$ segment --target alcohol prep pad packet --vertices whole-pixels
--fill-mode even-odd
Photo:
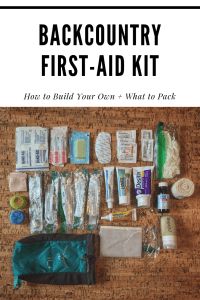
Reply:
[[[137,161],[137,151],[136,134],[136,130],[121,130],[116,132],[117,142],[117,154],[118,162],[121,163],[136,163]]]

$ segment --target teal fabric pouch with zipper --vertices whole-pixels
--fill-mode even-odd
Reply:
[[[30,282],[46,284],[95,284],[95,234],[83,234],[79,235],[73,234],[39,234],[41,235],[30,236],[16,242],[13,251],[13,261],[14,287],[16,288],[20,286],[22,280]]]

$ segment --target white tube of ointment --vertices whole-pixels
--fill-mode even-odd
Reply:
[[[127,167],[116,167],[117,175],[118,192],[119,200],[119,205],[130,205],[130,180],[132,169]]]
[[[114,184],[114,166],[110,166],[108,167],[104,167],[104,172],[105,184],[106,198],[107,206],[109,209],[113,208],[114,196],[113,190]]]
[[[152,178],[152,174],[154,167],[155,166],[144,166],[142,167],[133,167],[133,172],[134,188],[135,194],[137,201],[137,207],[142,207],[149,208],[150,206],[151,192]]]

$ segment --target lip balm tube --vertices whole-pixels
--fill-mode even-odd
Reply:
[[[150,206],[151,192],[152,178],[152,174],[154,167],[155,166],[146,166],[142,167],[133,167],[133,171],[134,189],[135,193],[137,202],[137,207],[149,208]]]
[[[110,166],[108,167],[104,167],[104,174],[105,182],[106,198],[107,206],[110,210],[111,209],[113,208],[114,198],[114,194],[113,190],[114,184],[114,166]]]
[[[168,215],[169,216],[162,216],[160,221],[161,223],[161,231],[162,239],[163,249],[177,249],[177,241],[176,228],[175,219],[172,217]]]
[[[130,184],[131,170],[132,172],[131,168],[125,167],[116,167],[117,175],[118,191],[119,201],[119,205],[130,205]]]

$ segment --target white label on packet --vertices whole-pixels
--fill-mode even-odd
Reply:
[[[162,210],[165,209],[167,209],[165,210],[169,209],[169,194],[159,194],[157,197],[157,208]]]
[[[142,148],[141,146],[142,154],[142,161],[153,161],[153,154],[154,144],[154,140],[152,139],[143,139],[142,142]]]
[[[117,157],[119,162],[122,163],[135,163],[137,160],[137,153],[136,134],[136,130],[126,130],[122,131],[118,131],[116,132],[117,142]]]
[[[175,235],[166,235],[162,237],[163,244],[163,248],[166,249],[176,249],[177,247],[177,239]]]
[[[67,126],[65,127],[53,127],[51,130],[51,134],[50,153],[50,163],[54,165],[57,165],[64,166],[64,165],[67,161],[67,134],[68,128]]]
[[[136,196],[137,202],[137,207],[150,207],[150,195],[138,195]]]
[[[134,142],[136,142],[136,130],[123,130],[125,131],[121,130],[123,131],[117,131],[117,140],[121,141],[121,140],[123,141],[129,139]]]
[[[151,140],[149,139],[153,139],[152,138],[153,133],[152,130],[142,129],[141,132],[141,140],[146,139]]]
[[[16,170],[19,171],[28,170],[26,171],[44,170],[48,170],[49,166],[48,159],[48,129],[40,127],[17,127],[16,130]]]
[[[120,148],[119,155],[118,159],[120,163],[123,162],[132,163],[136,163],[137,161],[137,144],[135,143],[130,144],[130,143],[127,145],[122,145]]]

